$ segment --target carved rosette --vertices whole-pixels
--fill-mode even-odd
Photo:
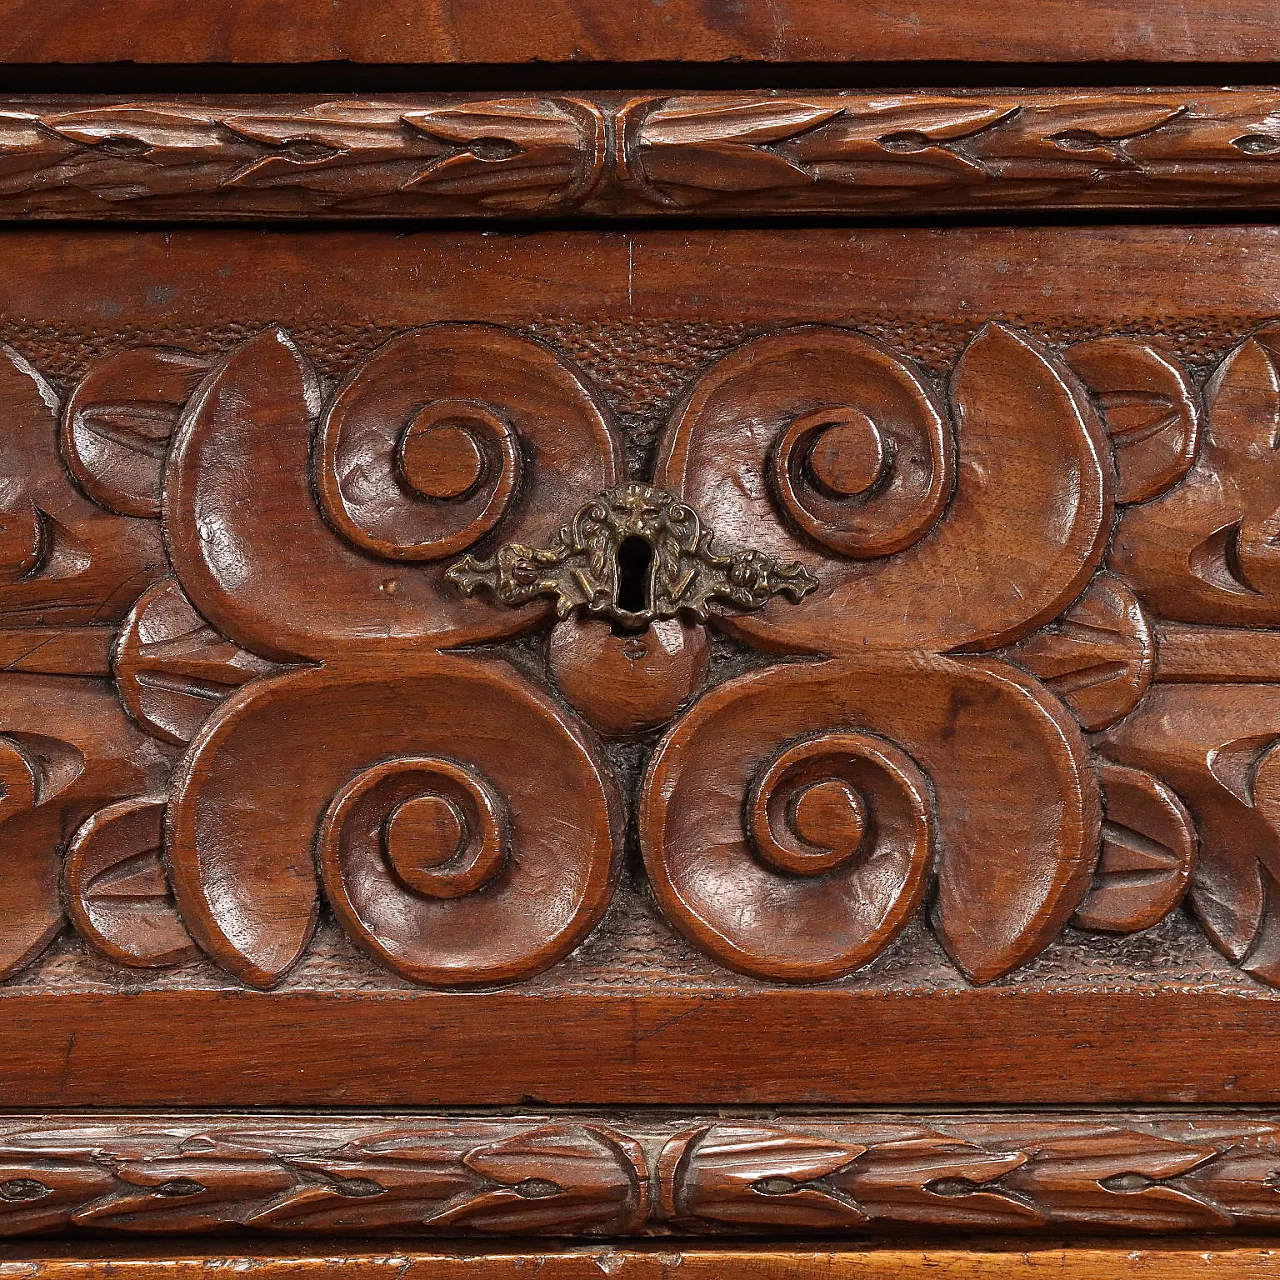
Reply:
[[[655,732],[633,816],[652,897],[673,927],[718,963],[769,982],[836,980],[878,957],[920,912],[965,978],[989,983],[1026,964],[1068,926],[1123,933],[1151,927],[1186,900],[1222,953],[1266,983],[1280,984],[1280,930],[1272,884],[1280,875],[1280,533],[1274,453],[1280,434],[1280,328],[1261,329],[1223,360],[1201,400],[1175,359],[1158,345],[1114,336],[1054,351],[999,323],[974,336],[943,387],[910,361],[855,331],[815,325],[764,335],[723,356],[674,407],[649,483],[625,482],[611,415],[579,372],[540,342],[488,324],[440,324],[398,335],[330,389],[286,331],[271,328],[214,361],[170,348],[135,348],[96,360],[64,401],[16,351],[0,358],[0,627],[29,653],[5,675],[0,734],[0,822],[10,851],[0,868],[0,974],[22,970],[68,925],[111,963],[147,969],[208,957],[247,985],[272,986],[302,957],[326,914],[373,960],[416,984],[469,988],[523,980],[565,958],[605,916],[621,873],[627,816],[598,739]],[[711,628],[778,660],[707,689]],[[507,662],[492,646],[549,627],[545,665]]]

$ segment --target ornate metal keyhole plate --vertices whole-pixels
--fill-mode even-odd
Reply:
[[[675,618],[680,612],[705,623],[714,611],[757,611],[777,594],[798,603],[819,585],[817,578],[797,561],[781,565],[762,552],[747,547],[722,556],[711,549],[715,534],[704,527],[695,509],[669,493],[645,484],[627,483],[607,491],[583,506],[557,533],[554,543],[545,550],[509,542],[486,560],[464,555],[445,576],[469,595],[484,588],[504,604],[518,607],[543,596],[555,598],[557,615],[562,618],[577,608],[629,630],[642,630],[655,620]],[[643,578],[640,582],[628,581],[628,554],[633,547]]]

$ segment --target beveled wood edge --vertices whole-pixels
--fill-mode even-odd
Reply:
[[[837,1280],[1010,1280],[1051,1275],[1057,1280],[1262,1280],[1280,1274],[1280,1251],[1263,1239],[1186,1238],[1177,1241],[1123,1238],[1096,1244],[977,1239],[954,1245],[921,1242],[841,1246],[809,1241],[788,1245],[597,1244],[561,1246],[551,1243],[500,1246],[452,1242],[425,1249],[397,1242],[379,1247],[350,1242],[312,1250],[304,1244],[264,1245],[239,1239],[215,1241],[197,1249],[171,1241],[94,1241],[91,1246],[72,1248],[46,1241],[0,1244],[0,1280],[187,1280],[205,1280],[213,1272],[249,1273],[261,1280],[507,1280],[608,1280]]]
[[[1050,210],[1266,209],[1280,206],[1280,89],[1195,89],[846,93],[815,92],[438,94],[398,97],[321,96],[11,97],[0,101],[0,160],[13,164],[0,187],[0,219],[82,219],[86,220],[633,217],[773,215],[883,216]]]
[[[130,1232],[191,1236],[243,1231],[260,1240],[291,1234],[369,1236],[600,1239],[778,1234],[898,1238],[905,1232],[1083,1237],[1127,1231],[1150,1234],[1274,1232],[1280,1221],[1280,1115],[1251,1111],[816,1112],[750,1109],[735,1112],[653,1111],[425,1114],[101,1112],[0,1116],[0,1237]]]

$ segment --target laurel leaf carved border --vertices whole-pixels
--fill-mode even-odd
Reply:
[[[1280,1217],[1280,1127],[1269,1113],[1014,1114],[669,1116],[646,1120],[590,1115],[396,1117],[144,1114],[125,1117],[75,1114],[0,1117],[0,1237],[53,1232],[208,1233],[214,1232],[583,1237],[708,1236],[737,1233],[884,1234],[911,1230],[1066,1235],[1130,1232],[1271,1231]]]
[[[12,98],[0,103],[0,217],[153,218],[192,217],[535,217],[574,214],[642,216],[747,213],[872,215],[1049,208],[1262,208],[1280,205],[1280,90],[1245,89],[1180,91],[1079,90],[1055,93],[796,93],[427,95],[409,98]]]

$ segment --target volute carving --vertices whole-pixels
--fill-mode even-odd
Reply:
[[[751,338],[702,371],[674,404],[648,477],[628,475],[616,423],[586,374],[536,339],[497,325],[441,323],[395,335],[334,387],[287,331],[271,327],[215,358],[155,345],[103,355],[63,397],[16,351],[0,355],[0,619],[47,654],[3,673],[0,824],[11,852],[0,867],[0,974],[18,973],[70,925],[104,962],[143,971],[209,959],[246,985],[273,986],[308,952],[323,919],[399,980],[448,988],[522,982],[564,960],[605,918],[623,872],[630,822],[652,898],[670,926],[713,962],[771,984],[834,982],[873,961],[921,915],[964,980],[993,983],[1032,961],[1069,926],[1118,934],[1151,928],[1186,903],[1223,955],[1262,982],[1280,986],[1280,926],[1271,887],[1280,870],[1280,610],[1273,455],[1280,422],[1280,327],[1266,325],[1223,358],[1200,397],[1188,373],[1160,343],[1114,336],[1054,349],[1002,323],[981,328],[943,382],[880,342],[850,329],[808,325]],[[844,1148],[794,1152],[796,1192],[768,1203],[806,1226],[846,1211]],[[714,1174],[719,1156],[677,1194],[693,1217],[764,1210]],[[1024,1166],[998,1174],[1013,1189]]]

